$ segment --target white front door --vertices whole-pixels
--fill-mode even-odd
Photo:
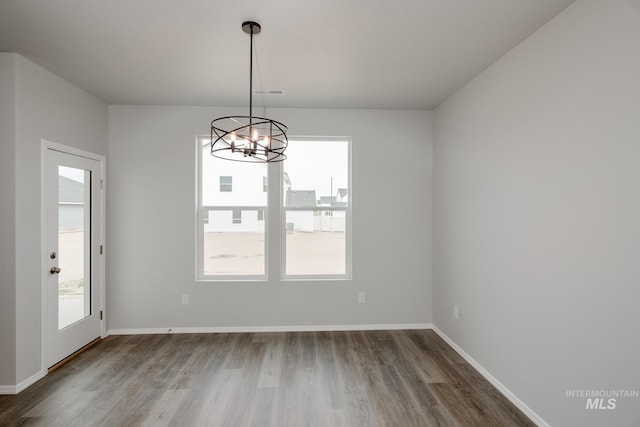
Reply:
[[[50,367],[90,342],[101,336],[101,293],[101,246],[102,242],[101,193],[102,161],[47,148],[46,153],[46,171],[45,204],[46,220],[44,261],[45,271],[45,365]]]

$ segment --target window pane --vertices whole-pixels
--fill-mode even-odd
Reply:
[[[242,212],[241,210],[236,208],[232,210],[232,223],[235,224],[241,224],[242,222]]]
[[[326,215],[325,211],[287,211],[286,216],[286,275],[346,275],[346,212],[342,211],[329,212],[333,215]]]
[[[204,222],[203,251],[203,267],[205,276],[228,275],[265,275],[265,242],[264,221],[258,221],[258,210],[234,209],[208,210]]]
[[[91,231],[90,211],[91,192],[91,172],[87,170],[58,166],[58,173],[59,178],[58,205],[59,234],[58,265],[61,269],[58,280],[58,330],[62,329],[90,315],[91,311],[90,239]]]
[[[201,268],[199,274],[201,278],[220,276],[262,276],[266,275],[265,256],[265,230],[264,211],[267,205],[267,194],[263,187],[263,177],[267,176],[267,165],[254,163],[248,164],[219,159],[211,156],[209,142],[203,138],[201,142],[201,178],[199,219],[201,226],[199,257]]]
[[[202,172],[201,200],[203,206],[267,206],[267,192],[263,191],[262,177],[267,175],[267,164],[237,162],[216,158],[211,155],[208,140],[202,140],[202,146],[201,158],[202,164]]]
[[[290,139],[283,171],[283,199],[285,214],[285,276],[342,276],[350,274],[348,251],[349,245],[348,225],[350,191],[349,186],[349,141],[336,139]]]
[[[348,153],[349,147],[348,141],[306,140],[290,140],[287,150],[287,159],[284,163],[284,203],[286,207],[308,207],[325,206],[344,207],[348,206],[349,196],[349,157]]]
[[[220,176],[220,192],[231,192],[232,190],[232,176]]]

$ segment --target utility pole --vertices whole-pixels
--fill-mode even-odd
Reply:
[[[330,180],[331,184],[330,185],[331,188],[330,193],[330,203],[333,208],[334,203],[333,202],[333,179],[331,176]]]

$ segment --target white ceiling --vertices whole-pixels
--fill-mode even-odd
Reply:
[[[255,37],[257,63],[254,74],[254,89],[284,90],[286,94],[253,98],[256,105],[287,107],[326,107],[431,109],[568,6],[571,0],[226,0],[0,0],[0,51],[17,52],[110,104],[153,104],[243,106],[248,103],[249,57],[249,37],[241,29],[241,23],[249,18],[262,24],[262,33]]]

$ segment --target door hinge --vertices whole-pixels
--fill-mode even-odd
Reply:
[[[100,320],[103,320],[103,312],[104,311],[100,310]]]
[[[103,245],[100,245],[100,253],[102,256],[103,252]]]
[[[103,189],[103,181],[104,180],[100,179],[100,189]]]

